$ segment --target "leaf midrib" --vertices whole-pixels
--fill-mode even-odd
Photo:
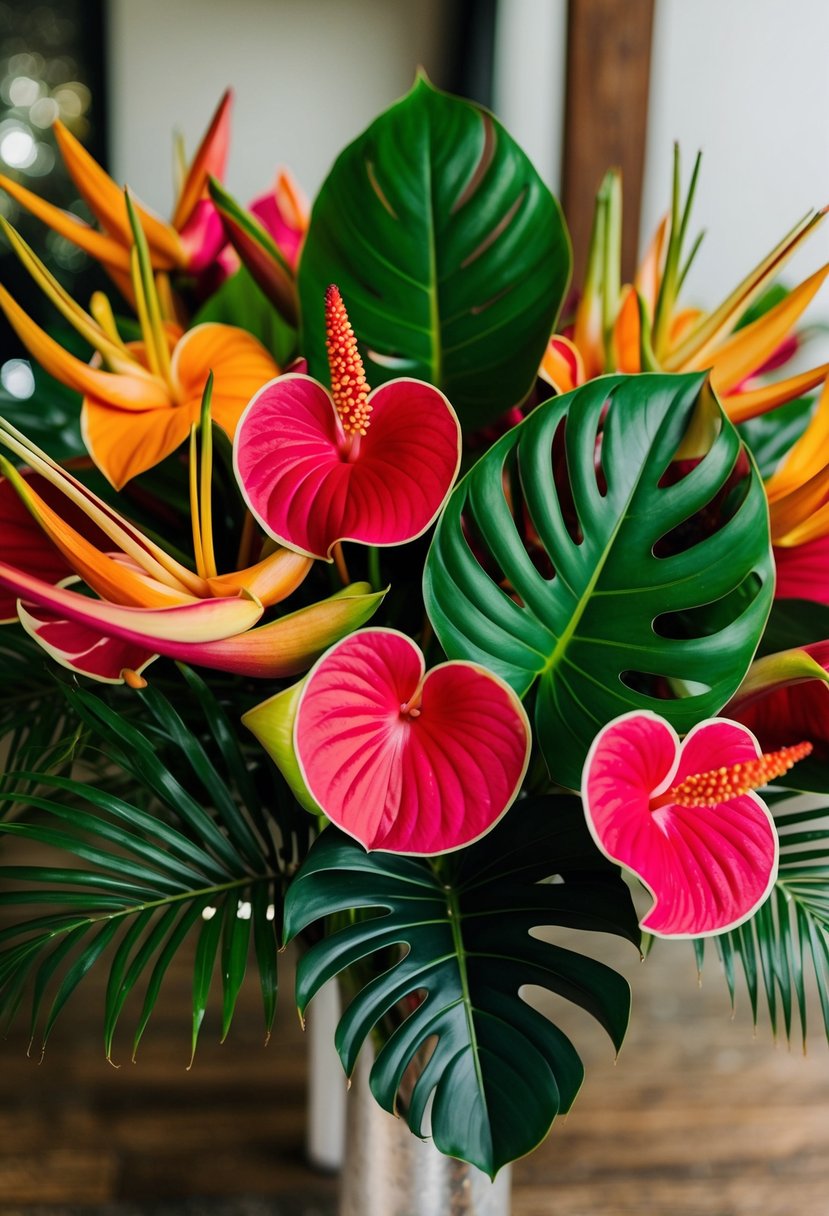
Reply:
[[[585,588],[580,597],[575,609],[551,654],[538,674],[542,678],[554,671],[567,648],[593,595],[595,587],[609,558],[618,535],[626,521],[628,509],[641,481],[641,475],[635,479],[614,526],[606,542],[602,553]]]

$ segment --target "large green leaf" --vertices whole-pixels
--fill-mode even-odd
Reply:
[[[347,1074],[352,1072],[360,1049],[373,1027],[381,1032],[391,1011],[404,1009],[404,1018],[379,1049],[369,1079],[380,1105],[391,1111],[401,1106],[403,1076],[414,1061],[420,1074],[407,1104],[406,1117],[415,1134],[425,1135],[424,1110],[432,1093],[431,1134],[440,1151],[467,1160],[492,1175],[505,1163],[531,1151],[546,1134],[556,1114],[569,1108],[582,1081],[582,1064],[568,1037],[520,997],[522,985],[540,986],[579,1005],[599,1020],[619,1048],[629,1017],[629,986],[616,972],[589,957],[530,934],[538,926],[558,926],[620,934],[638,944],[639,934],[629,893],[616,868],[601,858],[588,834],[578,800],[562,796],[520,801],[492,833],[466,850],[431,862],[379,852],[370,854],[334,828],[325,829],[291,885],[286,902],[286,935],[293,936],[318,919],[347,914],[346,924],[313,945],[299,960],[296,990],[301,1011],[326,981],[349,968],[348,985],[358,987],[339,1024],[335,1041]],[[427,1063],[423,1053],[437,1039]]]
[[[765,493],[755,468],[744,456],[741,441],[699,375],[605,377],[541,406],[489,450],[455,489],[440,520],[426,564],[424,590],[429,617],[448,656],[482,662],[524,696],[534,687],[537,737],[554,780],[576,789],[585,756],[598,728],[621,713],[646,708],[662,714],[682,733],[726,704],[747,671],[767,617],[774,587]],[[705,458],[672,464],[684,441]]]
[[[826,1034],[829,1040],[829,825],[829,806],[824,799],[794,800],[790,797],[774,802],[773,812],[780,839],[779,873],[770,896],[749,921],[737,929],[713,939],[725,974],[733,1005],[737,983],[736,960],[740,960],[755,1024],[758,1018],[759,992],[764,992],[773,1034],[777,1035],[782,1012],[783,1032],[791,1041],[793,1016],[796,1011],[805,1051],[809,984],[813,978],[819,1000]],[[702,968],[705,942],[695,942],[698,964]]]
[[[448,396],[466,426],[479,427],[527,397],[569,281],[571,258],[569,240],[558,205],[523,152],[491,114],[471,103],[438,91],[421,76],[410,93],[384,113],[340,155],[316,200],[298,274],[304,342],[311,375],[327,379],[323,301],[327,285],[339,285],[366,362],[367,377],[372,386],[403,374],[434,383]]]
[[[7,865],[0,866],[0,1025],[11,1021],[30,987],[30,1035],[44,1046],[61,1008],[112,942],[104,1016],[104,1047],[109,1058],[117,1026],[135,990],[144,989],[133,1038],[134,1053],[153,1012],[165,974],[186,937],[197,934],[193,989],[193,1050],[203,1021],[217,954],[221,959],[223,998],[222,1035],[227,1035],[247,965],[249,939],[253,934],[262,985],[266,1030],[269,1034],[275,1009],[278,918],[284,871],[269,825],[251,804],[256,795],[250,771],[221,709],[196,675],[183,672],[197,703],[195,711],[179,680],[177,703],[188,710],[196,731],[156,689],[130,695],[140,700],[146,724],[139,730],[96,695],[65,686],[68,713],[85,732],[90,758],[129,775],[129,801],[105,786],[39,771],[10,774],[10,793],[0,789],[0,810],[10,799],[25,804],[26,815],[14,822],[0,822],[0,836],[8,837]],[[50,865],[15,865],[14,837],[52,849],[55,857]]]

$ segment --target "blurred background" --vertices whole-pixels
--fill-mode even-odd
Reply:
[[[339,150],[410,86],[419,64],[437,85],[490,105],[524,147],[565,206],[580,278],[596,189],[606,167],[621,165],[625,182],[625,261],[627,274],[669,201],[674,140],[681,146],[686,182],[698,148],[704,153],[694,219],[707,235],[684,292],[685,301],[711,307],[811,208],[829,202],[829,5],[823,0],[436,0],[399,4],[375,0],[0,0],[0,170],[81,217],[86,214],[59,162],[49,127],[59,117],[110,172],[163,215],[171,211],[174,131],[192,153],[225,87],[236,92],[227,188],[243,202],[268,188],[279,166],[288,166],[311,199]],[[225,1212],[238,1216],[319,1216],[332,1210],[333,1186],[303,1167],[304,1055],[289,1000],[284,1002],[282,1031],[263,1058],[255,993],[226,1046],[205,1045],[194,1073],[185,1073],[189,976],[184,959],[170,986],[169,1005],[140,1066],[116,1072],[104,1063],[99,1044],[100,991],[74,1007],[40,1068],[25,1058],[22,1040],[0,1045],[0,1210],[5,1216]],[[811,1065],[771,1044],[767,1027],[754,1040],[747,1008],[732,1024],[724,985],[714,971],[699,993],[691,952],[680,943],[652,968],[628,968],[636,993],[634,1033],[618,1066],[597,1037],[582,1102],[561,1132],[516,1171],[516,1216],[678,1216],[824,1216],[829,1192],[829,1059],[816,1034]],[[99,284],[95,270],[73,245],[49,233],[0,192],[0,207],[81,301]],[[0,396],[30,397],[33,373],[9,328],[0,328]],[[792,284],[829,259],[829,231],[820,230],[783,275]],[[0,278],[30,311],[42,316],[41,297],[0,251]],[[829,299],[823,292],[806,321],[829,323]],[[226,1208],[199,1206],[231,1195]]]

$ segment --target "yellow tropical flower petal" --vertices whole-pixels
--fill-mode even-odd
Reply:
[[[707,366],[712,360],[717,344],[734,329],[740,317],[798,247],[813,231],[827,213],[823,210],[806,216],[791,231],[742,281],[734,291],[712,312],[705,315],[676,349],[670,351],[662,361],[665,371],[678,371],[690,366],[692,359],[696,366]]]
[[[807,481],[829,462],[829,381],[827,381],[820,396],[816,409],[806,429],[765,484],[766,493],[770,502],[777,500]]]
[[[763,365],[790,332],[829,274],[829,263],[793,290],[777,305],[750,324],[739,330],[718,348],[710,365],[712,383],[717,393],[727,393],[752,372]],[[702,370],[702,365],[697,357],[681,370]]]
[[[721,399],[724,407],[731,421],[736,424],[741,423],[797,398],[814,388],[829,376],[829,363],[825,363],[810,370],[761,387],[761,388],[724,395]]]
[[[278,546],[274,552],[256,564],[241,570],[206,579],[212,595],[231,596],[244,589],[254,596],[267,608],[282,601],[300,585],[313,565],[313,559]]]
[[[0,229],[6,237],[12,249],[32,278],[48,298],[80,335],[101,354],[110,370],[128,372],[132,371],[132,361],[126,353],[120,339],[115,340],[98,324],[97,320],[78,305],[14,228],[0,215]]]
[[[809,480],[770,503],[770,520],[772,540],[776,544],[801,544],[825,534],[829,520],[829,463]]]
[[[148,608],[167,607],[173,604],[193,602],[197,598],[148,578],[143,572],[129,564],[128,559],[119,560],[103,552],[60,517],[37,492],[7,461],[0,457],[4,473],[38,524],[74,570],[88,586],[104,599],[117,604]]]

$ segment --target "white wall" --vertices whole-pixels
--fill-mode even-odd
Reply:
[[[542,177],[555,193],[559,194],[562,157],[566,74],[567,0],[500,0],[497,16],[494,67],[494,111],[531,158]]]
[[[669,203],[673,140],[680,140],[686,181],[698,148],[704,153],[696,204],[694,231],[705,227],[707,234],[683,297],[712,307],[763,256],[808,209],[829,203],[829,0],[656,0],[655,22],[642,227],[643,242]],[[780,278],[791,285],[829,259],[829,218],[789,264]],[[825,288],[806,316],[829,316],[829,289]]]
[[[444,51],[440,33],[442,0],[418,0],[412,4],[375,0],[109,0],[110,141],[114,176],[165,215],[172,204],[172,132],[175,127],[183,132],[188,154],[192,154],[225,87],[235,87],[232,142],[226,184],[243,203],[270,185],[277,164],[289,165],[310,196],[316,191],[336,154],[384,108],[410,88],[418,63],[438,77]]]

